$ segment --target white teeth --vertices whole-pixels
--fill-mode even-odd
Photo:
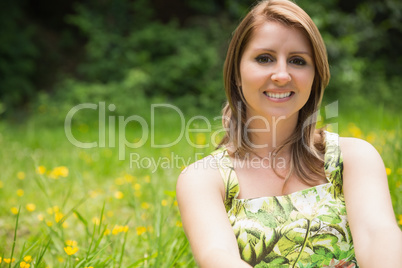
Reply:
[[[291,94],[291,92],[283,93],[276,93],[268,92],[264,92],[265,95],[271,98],[281,99],[284,98],[289,97]]]

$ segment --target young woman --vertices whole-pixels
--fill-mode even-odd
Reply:
[[[365,141],[351,138],[340,138],[335,134],[315,129],[315,113],[318,109],[330,76],[325,46],[318,30],[308,15],[294,3],[286,0],[270,0],[261,2],[253,8],[238,26],[230,43],[224,68],[225,88],[228,102],[223,111],[223,122],[226,132],[219,148],[209,156],[189,166],[179,177],[177,185],[177,196],[185,232],[189,240],[197,263],[202,267],[381,267],[402,267],[402,234],[395,220],[384,166],[381,158],[375,149]]]

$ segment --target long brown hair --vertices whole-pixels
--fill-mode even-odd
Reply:
[[[326,48],[320,33],[313,21],[306,12],[294,3],[288,0],[269,0],[259,2],[246,16],[237,27],[230,42],[224,66],[224,85],[227,98],[227,102],[223,110],[223,123],[226,133],[219,146],[230,144],[234,146],[236,155],[242,155],[252,150],[245,139],[244,132],[246,120],[246,105],[240,85],[240,62],[245,49],[257,27],[268,21],[276,21],[286,26],[296,28],[303,32],[311,44],[315,66],[315,74],[309,99],[299,112],[298,120],[295,131],[275,152],[277,153],[287,146],[291,148],[290,170],[288,176],[293,172],[304,182],[310,185],[314,182],[310,174],[322,176],[323,153],[325,149],[322,130],[318,133],[320,138],[314,139],[316,129],[316,115],[322,100],[324,89],[329,84],[330,74]]]

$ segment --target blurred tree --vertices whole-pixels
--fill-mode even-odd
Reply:
[[[37,91],[45,89],[49,90],[57,82],[58,74],[73,72],[80,54],[79,44],[84,42],[83,38],[77,35],[77,30],[64,22],[64,16],[72,11],[72,5],[74,1],[62,1],[58,2],[42,0],[35,1],[29,0],[16,1],[6,0],[0,2],[0,23],[1,27],[0,36],[0,102],[4,108],[10,112],[15,108],[28,104],[34,99]]]
[[[172,0],[168,1],[156,0],[95,0],[77,1],[24,0],[18,1],[6,0],[1,2],[0,19],[2,30],[0,34],[0,103],[9,107],[17,107],[34,99],[37,91],[57,92],[57,84],[67,78],[90,83],[107,83],[123,81],[132,69],[140,70],[150,78],[141,84],[146,95],[187,99],[183,103],[210,104],[213,99],[222,99],[222,88],[221,73],[226,47],[231,33],[240,19],[255,2],[251,0],[192,0],[186,1]],[[398,0],[322,0],[318,3],[313,0],[294,0],[310,14],[320,29],[327,44],[331,67],[332,79],[326,95],[329,100],[338,99],[347,96],[352,104],[368,100],[386,102],[392,107],[398,107],[402,90],[399,85],[402,79],[400,75],[402,60],[398,45],[402,40],[402,3]]]
[[[33,96],[35,89],[31,81],[34,79],[35,65],[35,60],[38,56],[38,51],[32,40],[34,31],[34,27],[27,22],[24,17],[23,10],[25,3],[24,1],[15,1],[7,0],[0,3],[0,26],[1,24],[0,38],[0,114],[10,106],[15,106]]]

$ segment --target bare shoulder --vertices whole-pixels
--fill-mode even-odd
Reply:
[[[388,191],[387,177],[383,160],[377,150],[369,142],[356,138],[340,138],[340,145],[342,153],[344,167],[343,178],[345,185],[345,190],[352,189],[355,193],[357,186],[361,189],[365,189],[371,185],[376,185],[377,189],[381,188],[385,191]]]
[[[342,153],[345,165],[352,164],[363,164],[362,161],[366,164],[372,163],[381,164],[383,163],[380,155],[373,145],[364,140],[356,138],[345,137],[341,137],[339,140]]]
[[[210,155],[204,158],[193,163],[185,168],[178,177],[176,189],[178,195],[183,195],[185,191],[186,193],[191,194],[191,192],[197,192],[199,193],[205,191],[212,192],[219,191],[223,197],[224,190],[224,186],[218,166],[218,165],[213,156]]]

